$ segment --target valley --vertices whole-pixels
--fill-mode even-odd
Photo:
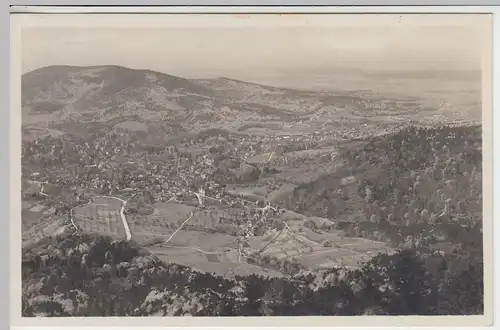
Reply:
[[[190,80],[150,71],[113,67],[60,67],[42,68],[23,76],[23,198],[23,244],[27,247],[68,227],[77,232],[103,234],[118,240],[132,240],[167,262],[179,263],[200,271],[225,276],[256,274],[264,276],[293,276],[305,271],[320,271],[334,267],[355,268],[379,253],[391,253],[404,246],[429,248],[443,241],[454,246],[462,244],[449,236],[462,225],[477,226],[480,213],[481,165],[474,148],[482,141],[475,122],[444,114],[415,97],[385,98],[358,92],[311,92],[271,87],[225,78],[209,80]],[[413,139],[411,146],[421,145],[419,155],[397,143],[402,139]],[[367,199],[365,189],[387,195]],[[452,187],[474,187],[474,192],[460,193]],[[406,185],[422,185],[419,194],[407,190]],[[458,212],[452,213],[436,218],[447,206]],[[462,141],[469,143],[468,153],[457,149]],[[460,208],[474,217],[461,220]],[[399,147],[407,155],[402,158],[392,150]],[[426,234],[423,228],[432,228],[439,233]],[[443,152],[443,142],[455,150]],[[459,163],[460,170],[452,168],[451,163]],[[432,195],[439,188],[442,195]]]

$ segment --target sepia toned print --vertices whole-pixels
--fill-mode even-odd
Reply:
[[[483,230],[484,71],[488,22],[484,14],[451,19],[460,15],[331,15],[329,24],[321,25],[328,18],[273,25],[264,19],[225,15],[218,24],[120,26],[25,26],[21,32],[21,132],[22,317],[270,316],[437,316],[482,315],[486,314]]]

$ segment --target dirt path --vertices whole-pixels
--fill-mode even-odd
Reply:
[[[186,246],[165,245],[164,245],[161,243],[160,242],[160,247],[172,248],[185,249],[189,249],[197,251],[204,254],[213,255],[218,255],[222,253],[220,252],[211,252],[205,251],[196,247]]]
[[[175,233],[171,233],[173,234],[164,242],[160,244],[165,244],[169,242],[183,227],[193,216],[194,215],[194,211],[192,211],[190,216],[180,225],[178,229],[173,232]]]

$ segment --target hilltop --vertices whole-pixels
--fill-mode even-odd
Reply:
[[[195,110],[195,106],[203,100],[213,98],[213,93],[204,87],[182,78],[147,70],[134,70],[117,66],[83,67],[52,66],[39,69],[22,76],[22,90],[23,124],[51,129],[58,125],[73,121],[90,124],[97,123],[107,123],[111,121],[127,121],[128,117],[134,116],[138,117],[138,121],[148,123],[163,119],[176,120],[182,120]]]

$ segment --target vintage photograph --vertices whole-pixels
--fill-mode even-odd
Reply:
[[[484,65],[489,47],[490,16],[477,14],[265,15],[156,15],[140,26],[133,17],[119,25],[75,14],[66,24],[30,24],[21,30],[21,132],[22,314],[24,318],[44,317],[253,316],[339,316],[484,315],[485,307],[483,220],[483,139],[484,99]],[[58,14],[41,22],[57,22]]]

